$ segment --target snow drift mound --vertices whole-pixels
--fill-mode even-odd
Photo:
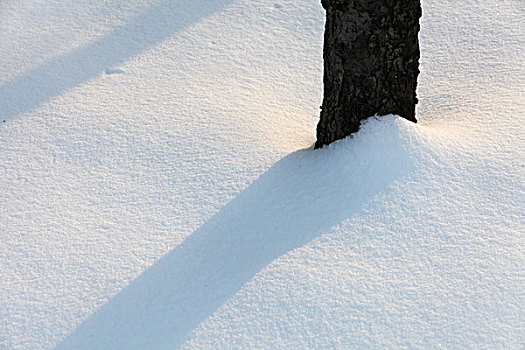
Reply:
[[[282,159],[228,204],[215,216],[189,237],[178,247],[159,261],[82,325],[59,348],[67,349],[114,348],[172,348],[179,345],[187,334],[200,323],[208,318],[256,274],[280,256],[309,242],[337,224],[359,212],[363,206],[380,193],[386,192],[393,183],[408,177],[415,168],[410,151],[421,147],[413,138],[415,125],[397,117],[390,116],[368,121],[358,134],[317,151],[309,149],[295,152]]]
[[[437,344],[448,347],[482,344],[518,344],[520,337],[512,325],[519,317],[519,282],[511,276],[519,272],[519,246],[516,240],[519,225],[515,210],[521,199],[519,195],[502,195],[505,186],[516,186],[512,172],[494,184],[487,179],[499,172],[480,161],[479,150],[472,151],[468,132],[446,132],[439,126],[418,126],[396,116],[367,120],[357,134],[318,151],[307,149],[295,152],[280,160],[175,249],[156,263],[79,327],[61,344],[60,349],[105,348],[237,348],[400,347],[416,345],[422,349]]]
[[[254,245],[240,265],[256,261],[261,265],[270,263],[186,337],[183,349],[278,348],[474,348],[486,346],[497,348],[519,348],[524,338],[517,325],[523,317],[520,274],[523,269],[521,256],[523,217],[521,210],[524,204],[523,168],[511,160],[517,157],[506,143],[496,150],[474,131],[464,128],[451,129],[449,125],[417,126],[401,119],[390,117],[380,120],[370,120],[353,139],[347,139],[319,152],[297,152],[284,159],[221,212],[252,219],[234,227],[241,233],[257,233]],[[259,229],[250,229],[253,219]],[[275,253],[266,255],[265,246]],[[250,209],[267,209],[261,213]]]

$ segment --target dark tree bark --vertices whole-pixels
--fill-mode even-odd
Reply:
[[[411,121],[415,122],[416,89],[420,56],[418,37],[421,9],[420,0],[320,0],[326,11],[326,23],[324,41],[324,96],[320,119],[317,129],[316,149],[358,131],[361,120],[376,115],[396,114]]]

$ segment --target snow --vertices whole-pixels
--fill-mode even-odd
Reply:
[[[518,0],[465,0],[423,1],[418,125],[393,116],[366,121],[358,134],[317,151],[312,150],[322,93],[322,43],[324,12],[317,0],[291,1],[242,0],[160,1],[32,1],[0,2],[0,183],[0,349],[135,349],[404,348],[521,348],[525,346],[524,278],[525,136],[523,4]]]

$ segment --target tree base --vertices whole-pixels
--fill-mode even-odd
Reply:
[[[322,0],[322,4],[326,11],[326,22],[324,42],[324,95],[322,109],[317,131],[316,149],[358,131],[361,120],[377,115],[395,114],[416,123],[415,113],[417,78],[419,74],[419,60],[420,56],[418,36],[421,13],[420,0]]]

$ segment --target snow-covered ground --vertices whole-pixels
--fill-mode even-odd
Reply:
[[[356,135],[314,152],[312,148],[322,94],[322,43],[324,12],[318,0],[226,0],[40,1],[0,1],[0,314],[0,349],[171,349],[392,348],[519,349],[525,347],[525,214],[525,60],[525,7],[522,0],[461,0],[423,1],[418,125],[393,116],[369,120]]]

